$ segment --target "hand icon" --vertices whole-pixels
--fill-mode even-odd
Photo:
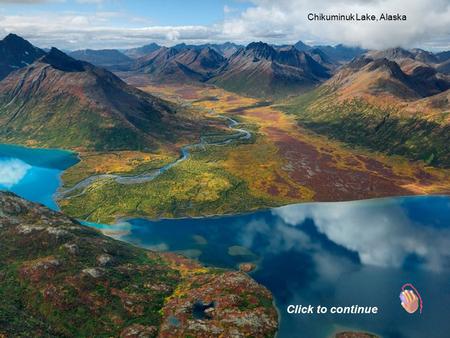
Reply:
[[[402,306],[407,312],[411,314],[417,311],[419,305],[418,302],[418,298],[415,293],[411,290],[405,289],[407,290],[402,291],[400,295],[401,303]]]

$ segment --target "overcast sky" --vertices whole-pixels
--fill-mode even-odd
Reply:
[[[301,40],[310,44],[342,44],[367,48],[416,47],[432,50],[450,50],[450,0],[225,0],[20,0],[0,0],[0,37],[13,32],[26,38],[41,47],[55,46],[62,49],[107,48],[129,48],[153,42],[165,45],[172,45],[183,42],[196,44],[231,41],[244,44],[253,41],[262,41],[279,44],[292,43]],[[398,13],[407,15],[407,22],[312,22],[307,20],[307,14],[311,12],[329,14],[366,13],[378,15],[385,12],[394,14]]]

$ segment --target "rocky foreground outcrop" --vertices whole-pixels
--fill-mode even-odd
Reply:
[[[112,337],[215,337],[263,337],[274,336],[277,326],[277,315],[270,292],[243,273],[203,267],[197,263],[177,255],[152,252],[112,239],[61,214],[24,200],[11,193],[0,192],[0,337],[32,336],[37,337],[107,336]]]

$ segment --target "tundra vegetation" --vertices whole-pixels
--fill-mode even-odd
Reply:
[[[363,146],[352,146],[337,139],[315,133],[302,125],[297,114],[287,114],[281,110],[293,110],[292,106],[276,104],[242,96],[209,86],[178,85],[148,86],[140,88],[170,101],[181,103],[191,115],[209,122],[192,143],[197,143],[201,136],[214,140],[225,140],[235,133],[228,128],[222,116],[228,116],[239,122],[238,128],[248,130],[252,135],[249,140],[236,139],[226,144],[197,147],[190,149],[190,156],[154,179],[140,184],[121,184],[112,179],[101,180],[59,202],[63,210],[74,217],[91,221],[110,223],[121,217],[178,217],[236,213],[298,202],[347,200],[398,195],[425,194],[438,194],[448,192],[450,188],[450,174],[446,169],[429,166],[425,161],[412,162],[403,156],[372,151]],[[81,154],[81,162],[63,174],[64,186],[68,187],[94,173],[115,173],[135,175],[174,161],[179,156],[179,148],[188,145],[187,141],[170,148],[161,148],[157,153],[129,152],[99,153]],[[312,92],[309,97],[297,99],[295,108],[307,104],[318,93]]]

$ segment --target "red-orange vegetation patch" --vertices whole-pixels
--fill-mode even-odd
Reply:
[[[315,191],[314,199],[318,201],[337,201],[385,196],[406,195],[412,193],[401,187],[392,179],[395,175],[391,172],[385,171],[383,178],[371,172],[338,168],[337,164],[331,155],[322,153],[314,146],[287,134],[281,130],[275,127],[269,127],[265,129],[275,141],[280,153],[289,163],[292,169],[288,175],[295,181],[310,188]]]
[[[272,184],[268,187],[267,192],[272,196],[279,196],[279,190],[277,186],[273,184]]]
[[[99,313],[106,305],[108,300],[95,293],[91,291],[92,286],[92,282],[87,278],[83,278],[81,274],[79,275],[69,276],[65,278],[66,285],[71,287],[76,290],[78,296],[77,301],[78,303],[86,305],[91,311],[95,313]],[[97,281],[97,284],[101,285],[108,290],[109,286],[107,282],[101,283]]]
[[[113,288],[111,290],[111,294],[120,298],[123,308],[127,311],[129,315],[136,316],[142,316],[144,313],[144,309],[145,309],[144,305],[149,299],[149,295],[143,295],[131,294],[119,289]]]
[[[48,256],[37,260],[29,261],[25,262],[22,266],[20,270],[20,274],[21,278],[28,280],[35,283],[45,280],[49,280],[53,278],[61,267],[61,262],[57,259],[52,256]]]
[[[191,100],[198,99],[200,95],[199,93],[199,89],[195,87],[189,86],[184,86],[186,87],[177,88],[175,91],[175,93],[181,97],[183,99],[187,100]]]
[[[271,123],[273,125],[277,125],[275,124],[285,118],[278,112],[274,110],[270,109],[253,109],[251,110],[247,110],[245,111],[245,115],[251,117],[255,117],[260,120],[264,120]]]
[[[273,308],[265,306],[260,300],[265,298],[266,302],[271,302],[271,296],[267,289],[263,288],[242,272],[227,272],[220,274],[214,274],[204,272],[190,274],[183,285],[172,296],[168,298],[162,310],[163,320],[159,333],[159,337],[184,337],[188,336],[203,337],[233,337],[237,331],[243,336],[264,337],[273,335],[277,325],[276,314]],[[193,320],[193,305],[200,302],[206,304],[214,304],[207,310],[209,318],[204,320]]]
[[[432,185],[434,179],[432,175],[428,173],[423,170],[418,168],[417,170],[416,168],[415,174],[421,185]]]
[[[164,259],[169,262],[175,267],[180,268],[184,268],[189,270],[201,268],[201,265],[197,262],[193,260],[188,259],[185,257],[178,254],[172,253],[163,253]]]
[[[56,286],[53,284],[49,284],[44,287],[42,291],[41,291],[45,302],[49,303],[54,307],[60,310],[68,310],[74,305],[69,302],[68,302],[65,290],[60,286]]]
[[[374,159],[367,157],[368,156],[357,155],[356,157],[362,162],[364,163],[365,168],[369,171],[371,171],[383,176],[389,177],[395,179],[401,179],[406,178],[395,174],[392,169],[392,166],[382,163]]]
[[[239,97],[232,95],[228,95],[225,100],[227,101],[225,102],[233,102],[239,100]]]
[[[350,157],[349,158],[345,158],[344,162],[347,166],[358,167],[360,166],[361,162],[360,162],[354,158]]]
[[[300,199],[303,197],[300,190],[295,188],[291,183],[276,172],[274,174],[274,179],[269,185],[265,191],[272,196],[278,196],[287,197],[295,199]],[[281,186],[284,189],[280,189]]]

